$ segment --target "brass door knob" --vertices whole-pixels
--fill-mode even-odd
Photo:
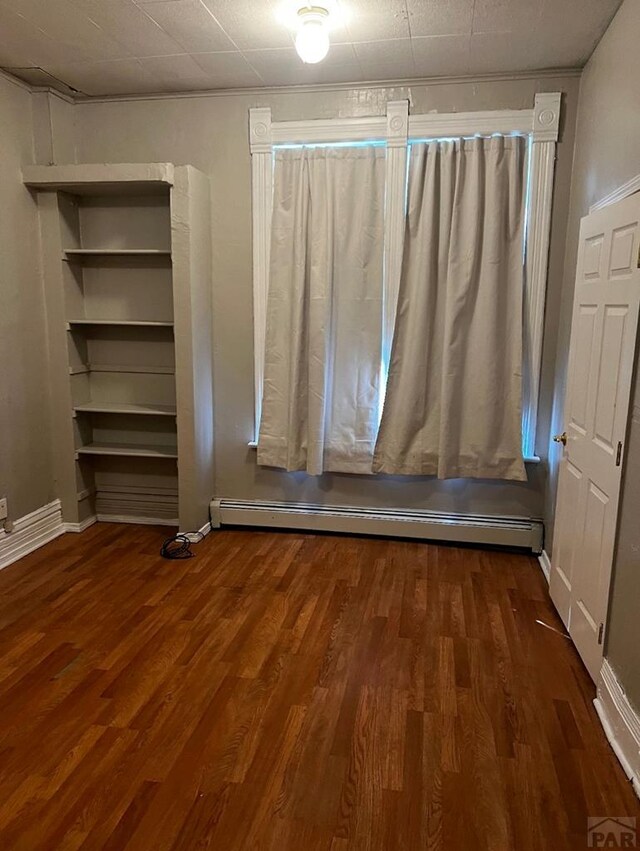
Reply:
[[[563,434],[556,435],[553,437],[553,441],[558,443],[562,443],[565,447],[567,443],[567,436],[566,432],[561,433]]]

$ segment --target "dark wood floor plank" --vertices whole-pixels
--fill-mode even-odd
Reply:
[[[98,524],[80,535],[65,535],[0,573],[0,848],[15,850],[193,851],[197,849],[310,851],[568,851],[585,846],[588,815],[640,816],[640,807],[605,739],[592,704],[594,689],[551,603],[535,559],[508,552],[342,536],[239,530],[216,532],[195,548],[196,558],[168,563],[158,555],[167,529]]]

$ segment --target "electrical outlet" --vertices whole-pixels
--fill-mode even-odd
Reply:
[[[0,499],[0,521],[5,520],[8,516],[8,506],[7,499],[8,498],[4,497]]]

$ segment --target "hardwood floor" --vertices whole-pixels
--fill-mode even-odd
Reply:
[[[595,690],[551,606],[538,565],[530,556],[389,540],[229,530],[210,535],[187,561],[163,561],[157,553],[167,529],[98,524],[79,536],[68,534],[0,573],[0,847],[2,851],[215,849],[346,850],[439,849],[454,851],[586,848],[586,816],[640,816],[640,807],[601,730],[592,705]]]

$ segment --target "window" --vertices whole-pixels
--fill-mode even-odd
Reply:
[[[523,453],[526,459],[535,459],[535,445],[553,181],[561,95],[557,93],[536,94],[533,109],[449,114],[409,115],[407,100],[388,102],[386,115],[368,118],[324,119],[304,121],[272,122],[270,109],[250,109],[250,142],[252,158],[255,399],[255,438],[258,432],[261,412],[269,261],[273,150],[277,147],[303,145],[376,144],[386,146],[386,192],[385,196],[383,358],[382,370],[386,371],[393,333],[401,263],[405,208],[408,147],[414,141],[479,135],[488,136],[495,133],[525,135],[529,138],[529,177],[528,182],[525,259]]]

